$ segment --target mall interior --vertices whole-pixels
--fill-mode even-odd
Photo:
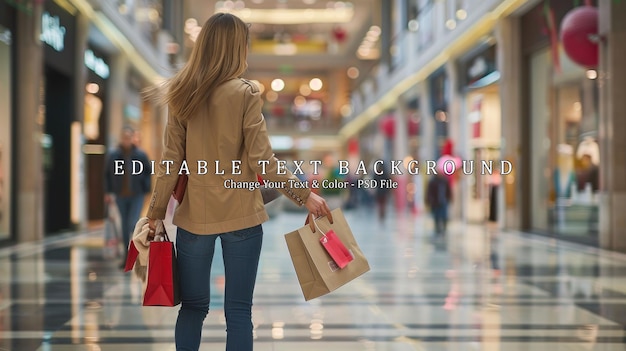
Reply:
[[[406,351],[626,350],[626,206],[626,65],[626,1],[622,0],[103,0],[0,0],[0,351],[38,351],[175,350],[174,329],[179,307],[143,306],[145,284],[139,275],[120,269],[128,243],[121,238],[120,209],[105,200],[107,157],[122,141],[125,131],[132,130],[133,144],[151,160],[160,161],[169,109],[144,93],[184,67],[203,25],[214,13],[233,13],[249,25],[248,68],[243,76],[261,92],[263,115],[275,155],[307,182],[326,185],[312,189],[344,216],[357,248],[368,261],[369,271],[308,302],[284,235],[306,229],[307,210],[284,195],[264,205],[267,212],[252,311],[255,350]],[[210,278],[211,309],[204,323],[200,350],[224,350],[227,337],[224,310],[225,272],[218,244]],[[174,244],[177,230],[171,219],[178,205],[171,198],[164,224]],[[438,225],[433,201],[444,201],[448,216],[445,230]],[[375,164],[397,165],[397,171],[377,175]],[[140,217],[146,214],[150,196],[146,194]]]

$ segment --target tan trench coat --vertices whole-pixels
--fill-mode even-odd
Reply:
[[[297,188],[303,185],[290,171],[280,175],[277,160],[271,148],[265,121],[262,112],[262,101],[260,92],[255,84],[243,79],[231,79],[216,89],[203,111],[184,122],[172,116],[168,118],[164,139],[164,149],[161,160],[155,167],[156,179],[147,215],[148,218],[163,219],[183,160],[187,163],[189,174],[187,189],[182,202],[176,209],[173,219],[174,224],[194,234],[218,234],[250,227],[260,224],[268,219],[264,206],[260,190],[244,188],[236,189],[231,188],[257,182],[257,173],[265,179],[286,187],[278,189],[294,202],[302,207],[312,191],[308,188]],[[164,161],[172,161],[167,172],[167,165]],[[265,174],[261,173],[265,164]]]

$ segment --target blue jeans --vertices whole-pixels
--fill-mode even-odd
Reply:
[[[435,230],[436,234],[445,234],[448,220],[448,205],[446,204],[434,206],[431,209],[435,224]]]
[[[126,255],[128,246],[131,238],[131,234],[134,232],[135,226],[140,216],[144,201],[144,194],[127,197],[115,196],[117,206],[121,217],[121,224],[122,238],[125,249]],[[126,259],[125,255],[124,262]]]
[[[178,227],[176,242],[182,306],[179,311],[175,332],[176,351],[197,351],[200,345],[203,322],[208,312],[210,300],[211,266],[214,254],[215,244],[218,237],[221,241],[225,271],[225,289],[224,306],[227,332],[226,351],[252,351],[253,329],[251,315],[252,301],[263,236],[262,225],[216,235],[196,235]]]

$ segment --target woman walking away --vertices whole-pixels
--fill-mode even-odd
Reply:
[[[305,207],[316,216],[327,215],[330,211],[325,200],[306,188],[300,189],[295,186],[301,184],[292,173],[279,171],[276,159],[272,151],[262,111],[261,93],[255,84],[241,78],[247,67],[249,26],[232,14],[217,13],[203,25],[188,62],[165,86],[164,103],[168,104],[169,114],[164,139],[164,147],[148,212],[151,235],[155,234],[157,221],[164,219],[169,199],[176,184],[181,163],[185,160],[190,169],[186,193],[173,218],[173,222],[178,228],[176,239],[182,304],[177,319],[175,333],[176,351],[197,351],[200,345],[203,322],[209,310],[210,296],[210,270],[217,238],[220,239],[225,270],[225,283],[226,351],[252,351],[253,327],[251,317],[252,300],[261,248],[263,232],[261,224],[268,219],[260,190],[237,185],[251,184],[257,181],[257,173],[264,179],[285,185],[280,191],[297,204]]]

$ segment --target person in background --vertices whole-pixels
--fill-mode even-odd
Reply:
[[[174,336],[177,351],[198,351],[202,340],[203,324],[209,310],[211,299],[211,270],[215,248],[219,239],[224,267],[225,286],[223,307],[226,323],[226,351],[253,351],[252,303],[263,238],[263,223],[269,219],[260,189],[235,189],[225,186],[225,180],[257,183],[259,174],[264,180],[284,184],[279,190],[298,206],[304,206],[312,214],[318,217],[330,214],[330,210],[325,200],[306,187],[298,188],[299,179],[289,171],[282,172],[272,149],[262,109],[262,94],[255,83],[241,78],[247,68],[247,59],[250,34],[248,25],[236,16],[226,13],[217,13],[209,18],[202,27],[186,65],[170,79],[165,82],[161,103],[167,104],[169,115],[164,136],[164,143],[161,161],[173,161],[171,169],[178,170],[184,160],[193,166],[199,162],[219,160],[222,165],[231,165],[233,160],[241,160],[240,166],[219,173],[212,170],[203,174],[191,168],[184,197],[174,213],[173,224],[177,226],[176,248],[181,300]],[[167,172],[163,163],[159,162],[154,187],[147,214],[150,236],[155,236],[158,222],[164,219],[170,197],[178,179],[178,172]],[[153,93],[158,96],[158,88]]]
[[[120,264],[120,268],[124,267],[128,251],[128,247],[135,225],[139,218],[144,203],[145,197],[151,190],[151,167],[146,153],[135,145],[135,131],[129,127],[124,127],[121,134],[119,145],[109,153],[106,161],[104,181],[105,189],[105,201],[107,205],[114,201],[118,208],[121,218],[122,239],[125,250],[124,259]],[[133,161],[139,161],[143,169],[142,173],[133,175]],[[116,165],[116,161],[124,161],[122,169]],[[136,171],[140,170],[137,162],[136,162]]]
[[[376,204],[378,212],[378,217],[380,221],[384,221],[386,217],[389,196],[390,192],[389,188],[380,185],[384,182],[391,179],[390,173],[385,167],[381,167],[383,168],[379,170],[374,170],[373,179],[376,180],[377,185],[374,190],[375,192]]]
[[[435,225],[435,232],[437,236],[442,236],[446,233],[448,218],[448,207],[452,200],[452,194],[450,182],[447,176],[441,172],[437,172],[430,180],[427,187],[426,204],[430,209],[434,219]]]

